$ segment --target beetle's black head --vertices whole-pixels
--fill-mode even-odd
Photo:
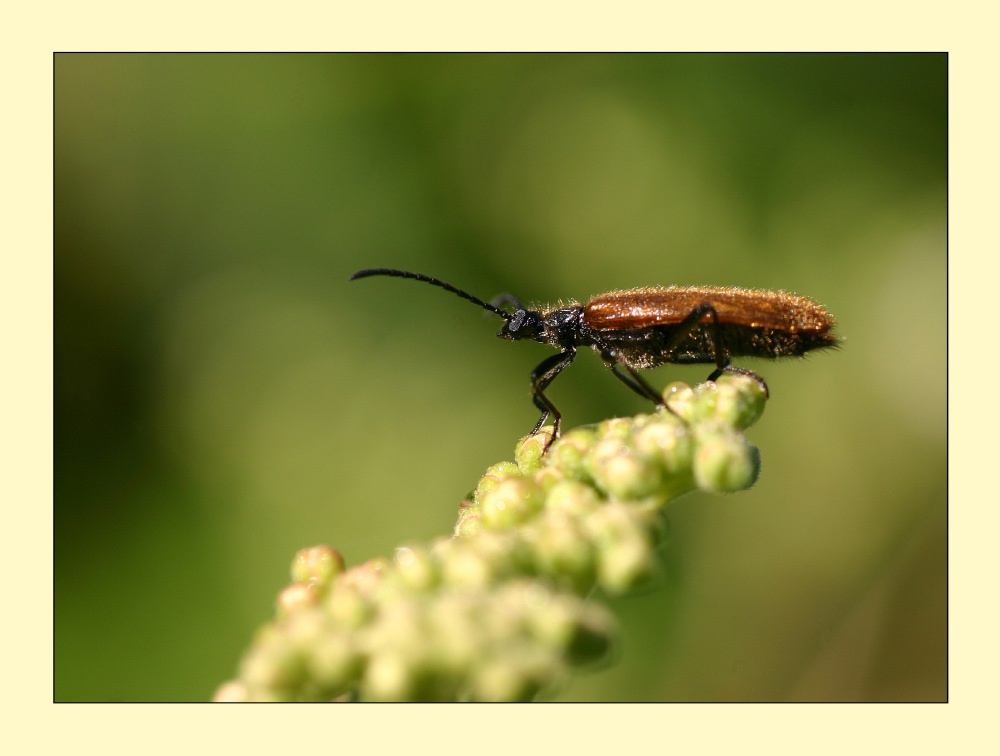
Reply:
[[[504,323],[497,335],[501,338],[514,341],[528,339],[540,341],[544,330],[543,316],[537,311],[527,310],[522,308],[512,313]]]

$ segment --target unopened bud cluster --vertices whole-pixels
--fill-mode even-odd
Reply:
[[[753,378],[728,376],[695,388],[673,383],[664,393],[670,409],[569,431],[549,446],[549,429],[519,441],[513,462],[494,464],[480,481],[470,501],[463,502],[454,535],[426,545],[398,548],[392,559],[376,559],[347,570],[338,551],[322,546],[301,551],[294,560],[291,583],[279,596],[277,618],[260,630],[243,660],[238,679],[219,687],[215,700],[408,700],[412,701],[529,700],[556,684],[575,668],[602,658],[615,641],[615,620],[602,605],[585,598],[595,588],[617,595],[647,582],[657,567],[656,547],[661,535],[661,506],[689,489],[724,492],[747,488],[755,482],[760,460],[741,432],[760,417],[765,392]]]

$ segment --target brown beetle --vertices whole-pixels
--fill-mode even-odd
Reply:
[[[585,304],[572,303],[546,309],[528,309],[515,296],[503,295],[491,304],[438,279],[421,274],[393,269],[380,268],[357,271],[350,280],[379,275],[413,279],[441,287],[501,317],[505,321],[497,336],[511,341],[529,339],[557,347],[560,352],[543,360],[531,374],[533,402],[542,413],[532,432],[537,432],[551,415],[556,438],[560,432],[561,414],[544,393],[550,382],[573,361],[579,347],[592,347],[616,377],[635,392],[661,406],[664,398],[636,372],[669,363],[713,363],[717,366],[707,379],[712,382],[725,372],[743,374],[755,378],[767,392],[765,381],[751,371],[728,365],[732,356],[774,358],[803,355],[806,351],[837,346],[832,315],[811,299],[785,292],[721,287],[645,287],[596,295]],[[503,304],[512,304],[513,313],[498,307]]]

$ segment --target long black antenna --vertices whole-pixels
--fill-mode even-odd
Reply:
[[[491,304],[436,278],[417,273],[387,268],[378,268],[360,270],[352,275],[349,280],[353,280],[378,275],[412,279],[424,282],[447,290],[479,306],[496,314],[509,321],[512,315]]]

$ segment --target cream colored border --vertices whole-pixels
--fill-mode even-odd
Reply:
[[[17,753],[204,753],[208,752],[287,753],[300,749],[384,753],[433,749],[489,754],[509,752],[564,753],[797,753],[964,752],[967,744],[984,753],[997,744],[997,495],[982,488],[979,472],[996,466],[996,412],[970,411],[967,390],[992,378],[998,247],[996,48],[997,12],[981,1],[929,4],[848,0],[834,4],[791,2],[517,2],[291,2],[278,4],[178,2],[160,5],[119,2],[15,4],[6,10],[2,73],[4,87],[3,268],[0,319],[3,331],[3,466],[5,615],[5,739]],[[950,332],[951,588],[950,704],[894,706],[641,705],[503,706],[251,707],[51,704],[51,112],[52,50],[293,49],[850,50],[941,50],[951,52]]]

